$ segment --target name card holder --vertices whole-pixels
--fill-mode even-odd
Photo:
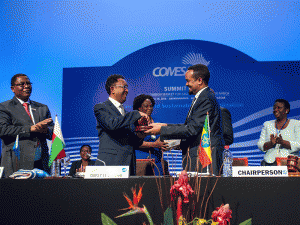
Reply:
[[[102,179],[121,178],[129,178],[129,166],[86,166],[85,173],[85,179]]]
[[[232,167],[232,176],[235,177],[288,177],[288,171],[287,166],[246,166],[248,167],[242,166],[236,166]]]

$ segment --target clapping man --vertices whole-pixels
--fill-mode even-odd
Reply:
[[[46,139],[51,139],[53,130],[53,123],[50,112],[47,106],[43,104],[30,100],[32,89],[32,84],[26,74],[15,74],[11,80],[11,89],[15,96],[10,100],[0,103],[0,137],[2,140],[2,153],[1,166],[4,166],[5,176],[7,177],[17,170],[20,169],[31,169],[36,168],[41,169],[47,172],[50,172],[48,165],[49,156],[49,152]],[[19,135],[19,158],[16,154],[13,148],[17,135]]]

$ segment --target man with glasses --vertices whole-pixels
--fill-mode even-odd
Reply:
[[[14,94],[13,99],[0,103],[0,137],[2,140],[2,153],[1,166],[4,167],[5,177],[7,177],[19,169],[31,169],[36,168],[41,169],[47,172],[50,172],[48,165],[49,156],[49,152],[46,139],[51,139],[53,131],[53,123],[50,112],[47,106],[43,104],[30,100],[32,89],[32,84],[26,74],[15,74],[11,80],[11,89]],[[18,149],[15,145],[17,138],[18,140]]]
[[[123,105],[128,94],[128,87],[127,83],[122,75],[110,75],[107,79],[105,87],[109,97],[107,101],[95,105],[94,112],[97,122],[97,129],[100,143],[99,144],[98,158],[106,163],[106,165],[127,165],[130,169],[130,175],[135,175],[135,165],[136,163],[134,147],[137,147],[141,145],[145,136],[142,132],[135,132],[135,126],[140,119],[144,117],[149,121],[147,114],[135,110],[130,112],[125,112]],[[98,159],[94,165],[103,165]]]

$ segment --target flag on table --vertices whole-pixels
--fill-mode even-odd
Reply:
[[[17,135],[16,140],[13,147],[13,152],[14,150],[16,157],[17,155],[18,160],[20,160],[20,154],[19,139],[19,135]]]
[[[207,114],[203,128],[202,134],[199,147],[199,159],[202,165],[202,168],[204,168],[208,165],[212,163],[211,150],[209,132],[209,117]]]
[[[55,118],[55,122],[54,129],[52,137],[52,143],[50,156],[49,161],[49,167],[51,166],[52,162],[56,159],[60,159],[65,157],[66,155],[64,150],[65,144],[60,126],[58,120],[57,115]]]

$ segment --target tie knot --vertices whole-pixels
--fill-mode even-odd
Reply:
[[[24,107],[28,107],[29,103],[25,102],[22,104]]]

